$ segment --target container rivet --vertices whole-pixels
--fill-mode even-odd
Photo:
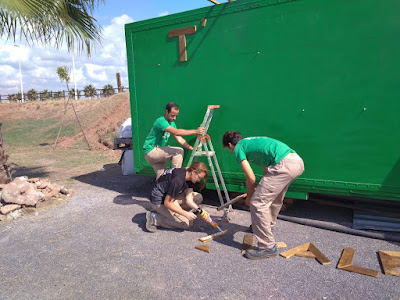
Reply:
[[[257,52],[257,54],[260,54],[260,52]]]
[[[366,108],[362,109],[365,111],[368,109]]]
[[[304,109],[301,111],[304,112],[306,110]]]

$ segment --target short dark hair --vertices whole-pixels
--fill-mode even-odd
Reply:
[[[178,110],[179,110],[179,109],[178,105],[174,102],[171,102],[166,105],[166,109],[168,113],[170,112],[172,108],[174,108]]]
[[[242,136],[240,132],[236,131],[227,131],[226,133],[225,131],[222,141],[223,148],[228,147],[228,144],[231,143],[232,145],[236,145],[242,138]]]

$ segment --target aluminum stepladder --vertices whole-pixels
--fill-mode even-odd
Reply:
[[[214,110],[220,107],[219,105],[208,105],[207,110],[205,116],[201,125],[205,130],[203,135],[199,135],[196,141],[187,166],[189,167],[193,161],[196,161],[198,157],[206,156],[208,161],[208,162],[216,188],[221,205],[225,205],[222,195],[220,187],[221,184],[225,196],[226,202],[230,201],[229,197],[221,171],[218,162],[213,145],[212,144],[210,136],[207,133],[209,127],[213,116]],[[229,222],[228,213],[232,206],[228,206],[230,207],[224,209],[224,213],[223,218]],[[219,182],[218,180],[215,171],[215,167],[219,176]],[[213,157],[214,163],[212,162],[211,157]],[[201,149],[204,148],[204,151]]]

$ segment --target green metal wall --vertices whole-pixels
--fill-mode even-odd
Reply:
[[[290,1],[241,0],[237,1],[125,25],[133,130],[135,168],[137,172],[153,174],[152,168],[145,162],[142,145],[155,119],[164,114],[166,102],[175,101],[181,108],[176,122],[179,128],[197,128],[202,120],[208,104],[220,104],[221,108],[215,112],[209,133],[212,138],[224,177],[231,190],[244,191],[244,175],[231,154],[221,146],[222,135],[227,130],[240,130],[243,136],[269,136],[283,141],[297,151],[304,160],[306,172],[289,187],[293,197],[301,197],[306,192],[370,197],[379,199],[400,200],[400,73],[400,0],[312,0]],[[197,33],[186,36],[188,62],[179,62],[178,37],[168,38],[168,30],[197,25]],[[201,26],[201,18],[207,18],[206,27]],[[261,168],[253,167],[257,174],[261,176]],[[188,141],[194,144],[194,137],[188,137]]]

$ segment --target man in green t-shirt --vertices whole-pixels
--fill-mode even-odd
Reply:
[[[167,143],[170,136],[172,134],[179,144],[188,150],[193,150],[192,146],[188,144],[181,136],[196,135],[194,134],[200,135],[204,134],[204,128],[200,127],[192,130],[178,129],[174,121],[179,113],[179,108],[177,104],[173,102],[169,102],[166,106],[165,114],[157,119],[154,124],[145,140],[143,147],[146,161],[153,166],[157,179],[162,175],[166,168],[166,162],[171,159],[171,168],[179,168],[182,166],[184,150],[179,147],[175,147],[167,146]]]
[[[296,152],[280,141],[267,137],[250,137],[243,139],[240,132],[230,131],[226,131],[223,137],[222,143],[236,158],[246,176],[246,182],[247,196],[245,204],[250,207],[252,225],[250,226],[258,240],[258,247],[255,249],[250,249],[246,251],[245,256],[250,259],[262,259],[272,257],[278,254],[274,236],[270,228],[275,225],[278,214],[282,206],[285,194],[290,184],[299,176],[304,172],[304,164],[302,159],[296,153]],[[250,161],[264,169],[264,174],[256,188],[256,180]]]

